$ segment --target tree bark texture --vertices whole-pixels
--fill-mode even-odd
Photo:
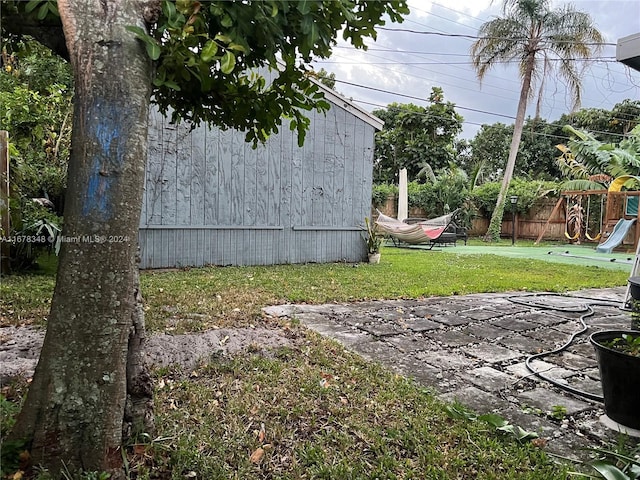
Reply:
[[[124,26],[131,25],[145,26],[138,0],[57,0],[75,79],[74,119],[62,248],[59,261],[57,280],[43,348],[26,401],[16,423],[12,436],[28,440],[32,461],[56,472],[64,465],[68,470],[111,471],[118,477],[123,461],[121,449],[127,385],[127,360],[132,332],[132,345],[140,346],[144,335],[143,320],[140,314],[137,262],[137,236],[144,179],[151,73],[150,64],[143,47]]]
[[[535,59],[533,54],[529,54],[529,56],[523,77],[523,81],[520,95],[509,154],[503,177],[501,187],[486,235],[487,240],[496,241],[500,239],[501,227],[505,204],[505,197],[510,183],[512,179],[524,124],[528,100],[530,95],[532,75]]]

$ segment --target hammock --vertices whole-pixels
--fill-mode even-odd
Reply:
[[[443,234],[450,224],[457,210],[448,214],[442,216],[412,224],[408,224],[378,212],[378,217],[376,221],[377,226],[383,231],[395,239],[411,244],[429,243],[433,243]]]

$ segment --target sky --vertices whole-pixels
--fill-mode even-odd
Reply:
[[[481,24],[501,15],[502,0],[458,0],[452,1],[408,0],[411,12],[403,23],[387,23],[384,28],[413,30],[432,34],[379,30],[377,41],[368,40],[368,51],[357,50],[342,40],[338,43],[331,58],[313,63],[315,70],[322,68],[336,76],[335,89],[368,111],[383,108],[394,102],[427,106],[432,87],[442,87],[446,101],[456,103],[457,110],[464,118],[462,138],[472,139],[482,124],[504,123],[509,125],[514,122],[521,85],[516,67],[512,65],[497,65],[486,74],[481,85],[470,63],[470,47]],[[601,108],[609,110],[625,99],[640,100],[640,72],[635,71],[616,61],[616,42],[622,37],[640,33],[640,0],[552,0],[552,9],[570,2],[577,10],[589,13],[607,43],[583,72],[581,108]],[[562,80],[554,76],[546,84],[541,116],[551,122],[559,119],[562,114],[571,112],[572,101]],[[535,99],[530,102],[527,114],[533,116],[535,109]]]

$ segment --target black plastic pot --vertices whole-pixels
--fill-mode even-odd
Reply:
[[[595,348],[601,379],[606,414],[611,419],[624,426],[635,429],[640,429],[640,357],[632,356],[605,346],[604,344],[609,342],[626,334],[637,336],[639,332],[629,331],[612,331],[596,332],[590,336],[590,341]]]
[[[634,300],[640,300],[640,276],[633,276],[635,277],[631,277],[628,279],[629,287],[630,287],[629,291],[631,295]]]

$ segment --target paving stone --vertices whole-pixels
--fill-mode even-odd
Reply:
[[[437,307],[447,312],[460,312],[477,306],[477,303],[472,300],[450,300],[446,299]]]
[[[577,321],[566,321],[568,322],[558,324],[553,327],[553,329],[570,335],[583,329],[583,326]],[[580,335],[586,335],[586,332]]]
[[[566,319],[562,319],[555,316],[548,315],[547,313],[526,313],[521,315],[518,315],[518,319],[530,323],[534,323],[545,326],[553,326],[567,321]]]
[[[320,334],[337,340],[343,344],[348,346],[357,343],[369,341],[371,340],[371,336],[363,332],[347,327],[331,323],[312,322],[307,320],[302,322],[308,327]]]
[[[450,347],[458,347],[465,346],[469,344],[477,342],[477,339],[466,334],[458,331],[448,331],[443,333],[437,332],[430,332],[424,335],[426,338],[430,338],[443,344]]]
[[[330,326],[334,326],[335,322],[326,316],[320,313],[312,312],[299,312],[294,315],[295,318],[304,324],[312,328],[316,325]]]
[[[595,380],[600,381],[600,373],[599,369],[596,365],[595,367],[586,369],[583,369],[582,374],[591,378]]]
[[[584,376],[569,377],[569,385],[573,388],[592,394],[602,396],[603,394],[601,382],[592,378]]]
[[[493,309],[483,308],[475,308],[477,309],[466,310],[459,312],[463,316],[471,319],[477,321],[492,319],[504,315],[504,313],[497,311]]]
[[[558,311],[548,310],[548,315],[556,317],[561,320],[577,322],[581,316],[588,312],[586,309],[585,310],[572,312],[573,311]]]
[[[572,353],[589,357],[595,358],[595,351],[593,346],[588,342],[583,342],[585,343],[575,344],[572,345],[566,350]]]
[[[294,305],[296,312],[305,313],[316,313],[325,315],[331,313],[336,304],[307,305]]]
[[[619,316],[603,317],[590,317],[587,321],[590,327],[594,328],[595,330],[614,329],[629,329],[631,324],[631,318],[630,314],[628,315]]]
[[[364,315],[349,313],[351,314],[343,315],[338,319],[335,319],[339,322],[350,326],[359,327],[368,323],[373,323],[373,318],[369,316],[362,316]],[[378,321],[378,319],[375,320]]]
[[[435,322],[425,318],[411,318],[405,320],[404,325],[409,329],[414,332],[421,332],[425,331],[438,329],[442,328],[442,324]]]
[[[466,353],[489,363],[496,363],[514,359],[523,356],[519,353],[506,348],[495,345],[487,344],[482,344],[480,345],[475,345],[464,350]]]
[[[493,326],[489,324],[484,324],[480,325],[472,325],[465,328],[461,330],[462,333],[467,334],[471,334],[476,338],[480,340],[494,339],[501,338],[509,333],[508,331],[498,327]]]
[[[436,345],[433,341],[414,335],[400,335],[386,338],[385,340],[395,346],[400,352],[408,353],[433,349]]]
[[[575,375],[575,371],[568,370],[552,363],[547,362],[540,360],[533,360],[530,364],[533,369],[537,372],[539,372],[550,378],[560,380]],[[529,370],[524,362],[520,362],[506,367],[505,370],[514,375],[521,377],[530,377],[535,374]]]
[[[442,351],[431,351],[429,352],[419,352],[416,354],[416,358],[442,370],[463,369],[470,369],[477,366],[477,361],[457,353]]]
[[[352,304],[352,310],[356,312],[365,312],[368,314],[369,312],[378,310],[385,307],[382,301],[360,301]]]
[[[515,315],[515,314],[527,312],[529,311],[529,308],[525,306],[510,302],[502,304],[495,304],[491,305],[491,309],[499,312],[503,314]]]
[[[440,305],[449,301],[449,297],[430,297],[426,298],[418,299],[416,303],[420,306],[431,306],[436,308]]]
[[[524,353],[533,354],[540,352],[544,347],[543,342],[523,335],[515,335],[501,338],[498,343],[508,348],[517,350]]]
[[[296,316],[304,325],[322,335],[339,340],[345,345],[349,345],[370,339],[370,336],[365,333],[351,327],[340,325],[322,315],[315,313],[304,313]]]
[[[471,370],[461,376],[476,386],[488,392],[497,392],[513,384],[516,380],[516,378],[493,368],[485,366]]]
[[[539,330],[527,332],[526,335],[543,343],[543,350],[551,350],[564,344],[568,341],[570,335],[565,332],[561,332],[552,328],[543,328]]]
[[[617,302],[616,301],[617,305],[606,306],[602,305],[592,305],[594,312],[593,318],[596,319],[604,317],[608,317],[631,318],[631,311],[621,310],[622,302]]]
[[[439,315],[435,315],[431,317],[431,320],[436,321],[445,325],[450,326],[458,326],[465,325],[471,322],[473,320],[458,315],[450,314],[441,314]]]
[[[496,326],[515,332],[521,332],[535,329],[539,327],[540,325],[534,322],[531,322],[524,320],[511,317],[503,318],[491,322],[492,325]]]
[[[407,317],[408,313],[403,310],[396,309],[392,310],[383,310],[370,313],[372,317],[378,318],[389,321],[394,321],[401,320]]]
[[[596,363],[595,357],[595,353],[590,357],[588,357],[564,351],[558,355],[555,356],[554,362],[560,364],[566,368],[575,370],[579,370],[591,367]]]
[[[424,306],[418,306],[411,308],[411,313],[418,317],[429,317],[433,315],[441,314],[442,311],[432,307]]]
[[[411,377],[422,385],[432,387],[438,386],[442,382],[443,376],[441,370],[417,359],[413,356],[401,356],[396,358],[394,369],[401,372],[403,375]]]
[[[373,361],[379,362],[383,364],[388,363],[388,358],[393,358],[398,354],[398,350],[395,347],[388,343],[383,341],[371,341],[367,342],[363,342],[354,344],[349,348],[366,358]]]
[[[496,395],[484,391],[474,386],[467,386],[441,395],[440,398],[448,402],[452,402],[456,401],[480,414],[489,413],[494,413],[503,411],[510,405],[507,401]]]
[[[595,408],[593,404],[582,401],[567,395],[563,395],[548,388],[538,387],[533,390],[519,393],[514,395],[520,400],[522,404],[539,408],[545,412],[552,412],[554,406],[561,406],[565,408],[567,415],[574,415],[580,412],[590,410]]]
[[[389,323],[374,323],[372,324],[367,324],[358,328],[377,337],[381,337],[395,335],[402,333],[402,328],[397,325]]]

